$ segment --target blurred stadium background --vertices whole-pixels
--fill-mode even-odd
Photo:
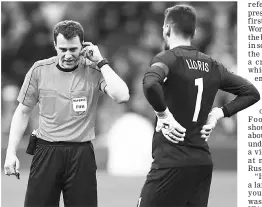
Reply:
[[[153,110],[144,97],[142,89],[142,78],[153,56],[160,52],[162,47],[162,35],[163,13],[166,8],[183,2],[1,2],[1,28],[2,32],[1,47],[1,129],[2,207],[17,206],[22,206],[26,187],[31,157],[24,152],[31,131],[38,126],[38,110],[36,106],[18,152],[21,164],[21,180],[3,175],[3,168],[11,119],[17,104],[16,99],[26,73],[35,61],[56,55],[53,45],[52,31],[54,24],[61,20],[70,19],[78,21],[85,27],[85,41],[90,41],[98,45],[103,54],[109,61],[113,69],[125,80],[129,87],[131,97],[129,103],[118,105],[101,93],[97,114],[96,129],[97,138],[94,143],[98,169],[98,198],[100,207],[135,206],[148,169],[150,165],[151,138],[153,127],[154,117]],[[237,62],[237,2],[185,2],[194,6],[197,10],[198,22],[196,34],[193,43],[201,51],[211,55],[232,71],[236,72]],[[237,174],[237,155],[236,116],[219,122],[209,141],[214,161],[215,167],[210,199],[210,206],[236,206]],[[220,106],[235,97],[220,91],[213,105]]]

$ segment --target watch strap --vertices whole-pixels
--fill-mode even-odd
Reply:
[[[106,64],[109,64],[108,60],[105,58],[104,59],[97,63],[97,66],[99,69]]]

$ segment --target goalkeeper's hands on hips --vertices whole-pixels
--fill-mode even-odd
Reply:
[[[168,108],[163,112],[157,112],[155,111],[157,117],[157,121],[156,130],[158,132],[162,131],[163,134],[166,139],[173,143],[177,143],[184,140],[186,129],[177,122]]]
[[[208,137],[209,138],[212,131],[215,127],[217,123],[218,120],[224,117],[223,109],[216,107],[211,110],[211,111],[208,115],[207,121],[205,125],[203,126],[201,132],[200,130],[201,136],[201,138],[206,139],[204,140],[208,141]]]

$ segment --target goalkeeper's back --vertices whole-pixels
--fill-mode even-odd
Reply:
[[[165,139],[162,133],[154,132],[153,143],[153,156],[158,166],[169,166],[199,164],[208,165],[212,165],[208,144],[201,136],[200,132],[207,119],[209,113],[212,107],[216,94],[219,89],[238,95],[245,86],[252,85],[248,81],[239,76],[235,75],[227,70],[224,66],[213,59],[209,56],[200,52],[192,46],[181,46],[159,53],[153,60],[151,64],[159,62],[163,63],[168,67],[169,71],[166,79],[163,84],[164,97],[168,108],[175,118],[186,130],[186,135],[184,141],[174,144]],[[226,105],[224,109],[225,116],[229,116],[233,113],[237,112],[239,106],[236,104],[229,107],[229,110]],[[173,162],[170,162],[170,157]]]

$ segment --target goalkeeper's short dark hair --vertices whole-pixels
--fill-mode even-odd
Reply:
[[[60,32],[67,40],[68,40],[75,37],[79,36],[81,44],[83,42],[84,38],[84,30],[81,24],[78,22],[71,20],[65,20],[56,24],[54,28],[53,35],[55,43],[57,43],[57,37]]]
[[[186,38],[191,37],[189,38],[193,38],[195,33],[196,23],[196,13],[195,9],[191,6],[187,5],[175,5],[175,6],[167,8],[165,11],[165,20],[166,24],[172,24],[172,25],[175,29],[176,32],[178,32]]]

